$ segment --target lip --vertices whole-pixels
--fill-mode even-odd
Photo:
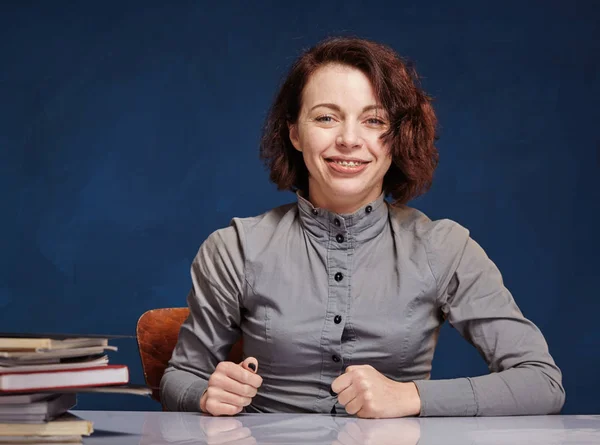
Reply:
[[[327,161],[334,161],[339,162],[343,161],[350,162],[358,162],[363,163],[365,164],[371,162],[356,158],[349,158],[341,157],[335,156],[337,157],[329,157],[323,158]]]
[[[338,159],[334,158],[329,158],[325,160],[328,167],[331,171],[335,172],[335,174],[348,177],[348,176],[352,176],[356,175],[365,170],[368,166],[369,162],[362,163],[356,167],[350,167],[344,166],[333,161]]]

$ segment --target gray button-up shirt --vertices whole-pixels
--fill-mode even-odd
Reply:
[[[305,412],[330,413],[337,405],[337,413],[345,412],[330,391],[331,383],[350,365],[370,365],[389,378],[401,382],[415,381],[421,398],[421,416],[455,416],[544,414],[560,412],[565,399],[561,373],[548,352],[548,347],[539,329],[522,315],[509,291],[504,287],[500,272],[464,227],[450,220],[432,221],[412,207],[392,207],[381,197],[350,215],[341,215],[317,208],[299,195],[297,203],[281,206],[255,218],[234,218],[230,226],[215,232],[202,244],[191,268],[193,287],[187,299],[191,314],[181,328],[178,342],[161,383],[161,400],[168,410],[199,411],[199,400],[216,365],[225,360],[230,348],[242,335],[245,355],[257,357],[263,384],[246,412]],[[444,380],[430,380],[431,364],[440,328],[446,319],[478,350],[489,366],[490,375]]]

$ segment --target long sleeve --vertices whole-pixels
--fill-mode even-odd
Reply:
[[[500,272],[478,244],[470,238],[467,230],[453,222],[445,220],[437,223],[431,231],[427,245],[430,267],[437,283],[439,295],[439,306],[444,316],[459,333],[477,349],[488,365],[491,374],[477,377],[442,380],[423,380],[415,381],[421,397],[421,416],[478,416],[539,415],[559,413],[564,403],[565,397],[561,373],[549,353],[547,344],[540,330],[522,314],[509,291],[505,288]]]
[[[232,346],[240,336],[241,303],[244,283],[244,263],[242,249],[242,240],[235,226],[215,231],[202,245],[191,266],[192,288],[186,300],[191,314],[181,327],[178,340],[171,359],[161,381],[160,388],[161,401],[169,411],[200,411],[199,400],[208,384],[208,380],[218,363],[225,360]]]

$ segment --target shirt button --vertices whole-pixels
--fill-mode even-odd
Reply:
[[[317,209],[313,209],[312,211],[313,215],[317,216],[318,215],[318,211]]]
[[[342,317],[340,315],[336,315],[334,318],[334,323],[336,324],[340,324],[342,320]]]
[[[340,234],[339,233],[336,237],[337,242],[339,243],[343,243],[344,241],[344,236]]]
[[[343,278],[343,274],[339,272],[335,274],[334,279],[338,282],[340,282]]]
[[[372,206],[368,205],[370,206],[368,206],[365,208],[365,212],[368,214],[369,212],[370,214],[372,210]]]
[[[338,227],[340,227],[341,223],[339,219],[337,218],[335,219],[334,220],[334,224]]]
[[[333,355],[332,358],[332,360],[336,363],[340,362],[340,357],[336,355]]]

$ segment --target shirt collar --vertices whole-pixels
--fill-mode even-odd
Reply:
[[[346,234],[348,238],[360,242],[367,241],[377,236],[387,224],[389,209],[383,193],[375,200],[365,205],[351,214],[338,214],[323,208],[315,208],[312,203],[302,196],[300,190],[296,193],[298,201],[299,215],[302,226],[309,232],[318,238],[321,238],[328,241],[331,235]]]

